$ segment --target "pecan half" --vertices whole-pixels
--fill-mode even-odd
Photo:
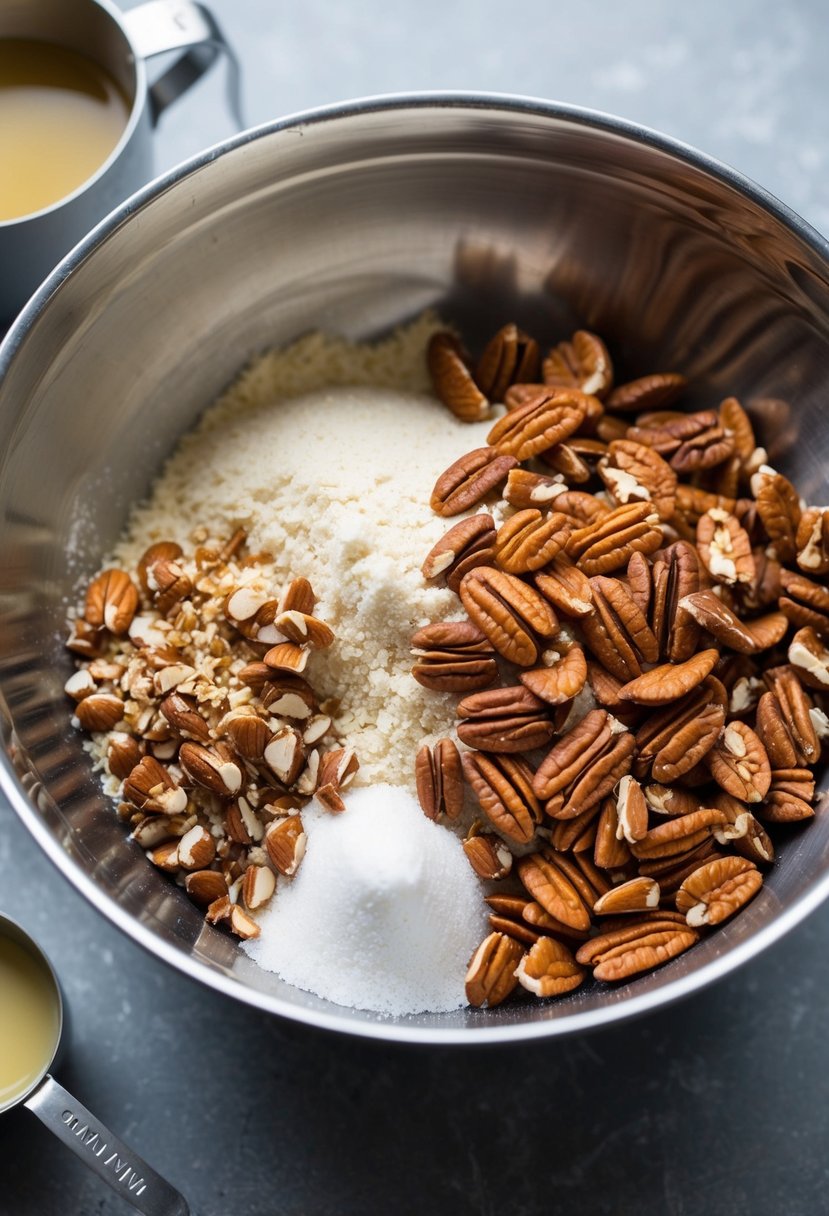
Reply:
[[[536,828],[541,820],[541,808],[532,786],[533,771],[525,760],[506,756],[493,756],[465,751],[461,758],[464,773],[484,813],[501,834],[521,844],[527,844],[534,838]]]
[[[760,823],[746,805],[721,790],[707,799],[713,807],[722,811],[726,818],[726,823],[715,827],[713,833],[715,838],[720,844],[733,846],[739,854],[751,861],[760,864],[772,863],[774,856],[774,850],[772,842]]]
[[[697,548],[705,566],[714,581],[728,585],[752,583],[755,573],[755,568],[750,539],[735,516],[715,507],[702,514],[697,524]]]
[[[460,598],[471,620],[482,632],[502,657],[523,667],[531,667],[537,662],[542,649],[538,639],[551,638],[558,632],[558,622],[550,605],[538,592],[519,579],[493,567],[477,567],[463,577],[459,590]]]
[[[767,752],[771,765],[775,768],[794,768],[816,763],[820,754],[820,747],[810,715],[810,703],[799,683],[781,684],[777,682],[775,687],[762,695],[757,706],[756,726],[758,734]]]
[[[630,681],[619,690],[619,698],[644,705],[662,705],[683,696],[699,684],[710,674],[719,658],[719,652],[712,648],[698,653],[682,663],[661,665]]]
[[[614,389],[607,401],[608,409],[626,413],[637,413],[647,410],[663,410],[675,401],[687,384],[686,377],[673,373],[654,373],[625,383]]]
[[[829,638],[829,590],[802,575],[782,568],[780,575],[781,584],[783,593],[779,600],[779,607],[789,621],[799,628],[810,627],[822,638]]]
[[[558,496],[555,508],[567,516],[575,527],[583,527],[597,523],[610,515],[612,508],[592,494],[574,490],[569,490]]]
[[[619,782],[616,797],[617,828],[616,833],[617,838],[631,844],[645,837],[648,830],[648,808],[639,783],[629,774],[622,777]]]
[[[574,530],[566,546],[566,552],[588,576],[607,573],[625,566],[634,552],[653,553],[662,543],[662,532],[658,517],[649,503],[631,503],[612,510],[597,522]],[[557,509],[565,510],[560,498]]]
[[[618,817],[615,798],[606,798],[602,803],[597,822],[593,856],[595,865],[603,869],[613,871],[623,871],[631,859],[630,851],[625,841],[618,836]]]
[[[465,990],[468,1003],[476,1008],[486,1005],[490,1008],[497,1006],[511,993],[518,984],[515,972],[524,954],[523,946],[512,938],[500,932],[492,932],[480,945],[470,961],[465,980]]]
[[[570,436],[570,442],[557,444],[539,454],[539,460],[547,467],[564,478],[567,484],[583,484],[589,481],[592,474],[590,464],[575,450],[576,436]],[[599,445],[604,451],[604,445]]]
[[[635,857],[649,860],[673,857],[687,852],[695,848],[711,836],[712,828],[726,821],[726,817],[721,811],[711,808],[702,808],[688,814],[670,818],[651,829],[640,839],[631,843],[630,847]]]
[[[437,820],[444,812],[449,819],[454,820],[461,814],[464,802],[464,781],[460,755],[457,746],[450,738],[438,740],[433,749],[424,744],[417,753],[415,765],[416,786],[419,802],[427,818]]]
[[[807,769],[775,769],[772,773],[772,780],[769,792],[764,803],[756,808],[758,816],[771,823],[787,823],[798,822],[814,817],[815,811],[811,804],[814,796],[815,785],[811,771]]]
[[[695,621],[677,609],[682,598],[698,591],[700,583],[700,567],[696,549],[690,544],[681,540],[669,546],[654,560],[652,572],[652,589],[650,609],[651,626],[658,643],[660,656],[677,664],[691,658],[697,648],[700,630]],[[633,589],[632,558],[628,568],[628,579]]]
[[[736,397],[729,397],[722,401],[719,408],[719,416],[722,426],[733,435],[736,454],[744,465],[754,456],[757,448],[756,440],[751,420]]]
[[[592,710],[553,746],[542,762],[533,780],[533,787],[538,797],[547,800],[559,794],[563,795],[563,805],[554,813],[556,818],[571,818],[599,802],[612,790],[618,780],[629,770],[635,745],[634,737],[604,710]]]
[[[768,791],[771,780],[771,769],[767,752],[757,734],[743,722],[735,721],[727,725],[717,743],[707,752],[704,761],[715,781],[727,792],[744,802],[753,803],[762,801]]]
[[[673,469],[678,473],[687,474],[715,467],[730,457],[735,449],[734,439],[720,424],[717,414],[712,411],[703,411],[680,416],[661,425],[630,427],[628,438],[652,447],[667,459]]]
[[[586,975],[586,970],[577,963],[570,950],[563,944],[550,937],[545,936],[538,939],[520,961],[515,973],[521,986],[539,998],[545,998],[562,995],[579,987]]]
[[[822,576],[829,573],[829,510],[820,508],[808,508],[802,515],[796,533],[795,541],[797,552],[796,560],[799,567],[810,574]]]
[[[713,590],[707,588],[685,596],[677,604],[680,617],[684,615],[691,618],[709,633],[723,646],[742,654],[754,654],[758,649],[755,637],[748,624],[740,620],[736,615]]]
[[[543,651],[542,658],[543,666],[532,670],[520,672],[519,678],[522,684],[538,697],[549,704],[560,705],[572,700],[582,689],[587,679],[587,665],[582,647],[577,642],[560,644]]]
[[[477,422],[489,415],[489,401],[476,384],[464,356],[460,342],[450,332],[437,332],[430,340],[427,351],[427,363],[436,395],[456,417],[466,422]]]
[[[588,930],[591,924],[590,909],[594,900],[587,904],[572,879],[572,875],[566,872],[563,857],[547,853],[535,853],[518,859],[516,863],[517,872],[523,884],[531,896],[550,916],[577,930]]]
[[[660,898],[660,886],[653,878],[639,876],[620,884],[607,892],[596,901],[593,910],[594,914],[602,916],[637,913],[651,910],[658,907]]]
[[[592,590],[587,576],[573,564],[564,554],[560,554],[544,571],[536,574],[534,580],[536,586],[550,603],[564,615],[578,619],[587,616],[592,610]]]
[[[755,497],[757,511],[774,550],[775,555],[781,562],[794,562],[797,555],[797,533],[801,518],[800,502],[796,491],[789,480],[766,465],[751,477],[751,489]]]
[[[602,576],[596,576],[590,580],[594,610],[580,621],[586,645],[608,671],[622,681],[628,681],[642,674],[642,663],[655,663],[659,657],[658,644],[645,615],[627,586],[618,580]]]
[[[600,398],[605,397],[612,386],[613,370],[611,359],[603,342],[596,334],[580,329],[574,333],[569,341],[562,341],[552,348],[543,363],[543,377],[546,384],[554,387],[577,388],[582,392]]]
[[[513,856],[505,842],[493,833],[482,832],[478,830],[472,830],[463,842],[464,852],[474,872],[484,881],[497,881],[506,877],[511,871],[513,863]]]
[[[558,496],[567,492],[567,487],[563,482],[541,474],[528,471],[519,467],[509,470],[503,494],[504,500],[517,509],[544,509],[553,504]]]
[[[499,675],[493,647],[482,631],[470,621],[456,622],[436,622],[420,629],[412,636],[412,652],[417,659],[411,673],[420,685],[435,691],[452,692],[470,692],[491,685]]]
[[[588,400],[586,395],[574,389],[548,389],[505,415],[496,422],[487,436],[488,443],[502,453],[522,462],[561,442],[578,429],[587,414]]]
[[[825,692],[829,690],[829,649],[824,644],[812,628],[806,627],[797,631],[792,638],[788,650],[788,660],[797,673],[801,681],[809,687]]]
[[[598,472],[614,502],[619,505],[634,501],[651,502],[661,520],[668,520],[675,514],[677,477],[675,472],[657,452],[645,445],[626,439],[610,442],[607,456],[598,462]]]
[[[439,515],[449,517],[460,513],[476,505],[491,491],[503,482],[511,468],[515,467],[517,461],[514,456],[500,452],[493,447],[481,447],[466,453],[453,463],[438,479],[432,492],[430,503],[432,510]]]
[[[718,924],[732,915],[748,902],[759,890],[762,885],[762,876],[752,861],[739,857],[725,857],[702,865],[684,880],[676,895],[676,909],[685,914],[687,922],[692,927]]]
[[[461,721],[458,726],[458,736],[468,747],[487,752],[506,753],[526,752],[546,745],[554,732],[554,725],[548,716],[546,703],[522,685],[518,685],[473,693],[458,704],[457,713]]]
[[[636,733],[637,750],[636,770],[643,778],[649,771],[656,782],[673,782],[687,773],[701,761],[717,740],[724,725],[726,709],[719,699],[715,686],[718,682],[709,677],[702,685],[649,718]]]
[[[516,382],[523,383],[534,381],[538,377],[540,354],[537,342],[512,323],[508,323],[497,332],[486,345],[476,368],[475,379],[482,392],[492,401],[503,402],[508,387]]]
[[[457,593],[462,576],[477,565],[491,565],[494,559],[494,546],[496,535],[493,518],[488,514],[480,513],[458,521],[433,547],[420,567],[425,578],[431,580],[443,576],[448,586]]]
[[[641,920],[625,928],[618,928],[601,934],[579,948],[576,954],[577,962],[593,966],[594,979],[609,982],[616,982],[652,969],[669,961],[689,948],[699,940],[698,934],[688,926],[684,927],[669,919],[664,918],[657,920]]]
[[[494,542],[494,552],[496,564],[509,573],[518,574],[539,570],[553,560],[563,548],[570,535],[571,528],[566,516],[554,511],[545,516],[537,508],[518,512],[505,522],[498,531]]]

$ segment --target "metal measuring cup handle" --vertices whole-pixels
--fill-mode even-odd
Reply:
[[[216,20],[206,7],[195,0],[151,0],[122,14],[122,19],[137,54],[144,59],[176,51],[184,52],[149,88],[149,101],[153,124],[157,122],[162,112],[180,96],[223,54],[227,61],[227,96],[229,109],[239,129],[245,126],[241,98],[241,75],[237,57],[225,39]]]
[[[38,1117],[48,1129],[70,1148],[123,1198],[146,1216],[189,1216],[189,1208],[185,1198],[121,1140],[112,1133],[48,1073],[39,1085],[24,1101],[24,1105]]]

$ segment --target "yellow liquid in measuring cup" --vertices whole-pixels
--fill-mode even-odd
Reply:
[[[128,122],[129,110],[126,99],[108,73],[92,60],[68,49],[38,41],[0,38],[0,221],[16,219],[48,207],[65,197],[93,176],[114,149]]]
[[[0,935],[0,1107],[27,1092],[50,1062],[55,1049],[60,1025],[53,979],[43,964],[15,941]]]

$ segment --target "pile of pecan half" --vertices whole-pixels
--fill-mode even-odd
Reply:
[[[436,393],[459,419],[480,420],[502,403],[485,445],[467,453],[437,478],[430,506],[443,517],[462,516],[426,556],[422,573],[456,591],[467,619],[426,625],[413,636],[414,676],[426,688],[459,694],[457,737],[420,750],[415,768],[421,805],[429,817],[460,817],[468,784],[485,819],[474,823],[463,845],[477,874],[490,881],[491,932],[472,959],[466,981],[470,1004],[494,1006],[520,985],[540,998],[570,992],[592,971],[596,980],[619,981],[673,959],[754,897],[775,854],[766,826],[806,821],[814,815],[815,768],[829,730],[823,699],[829,688],[829,509],[804,507],[791,483],[768,465],[748,415],[735,398],[693,413],[674,408],[686,384],[679,374],[654,374],[614,387],[612,361],[600,337],[580,330],[542,360],[535,341],[508,324],[489,343],[476,367],[451,333],[436,334],[428,354]]]
[[[134,571],[108,568],[91,581],[67,645],[78,657],[78,669],[64,686],[75,704],[74,724],[91,734],[90,749],[108,773],[108,791],[120,798],[119,812],[156,867],[174,876],[213,924],[224,924],[241,939],[259,935],[259,927],[249,913],[263,907],[274,893],[278,875],[294,876],[306,848],[300,809],[313,795],[334,814],[345,809],[340,792],[352,779],[359,765],[352,749],[331,744],[331,706],[319,700],[304,674],[310,653],[333,643],[333,631],[313,614],[316,600],[308,580],[294,578],[279,595],[273,592],[274,568],[269,555],[245,553],[245,534],[239,530],[225,545],[200,544],[187,556],[178,544],[166,541],[149,546]]]

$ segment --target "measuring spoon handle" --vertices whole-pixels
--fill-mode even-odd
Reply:
[[[184,1197],[159,1175],[141,1158],[100,1123],[89,1110],[74,1098],[51,1075],[47,1075],[35,1091],[26,1099],[25,1104],[59,1140],[68,1146],[95,1172],[144,1216],[189,1216],[189,1207]]]

